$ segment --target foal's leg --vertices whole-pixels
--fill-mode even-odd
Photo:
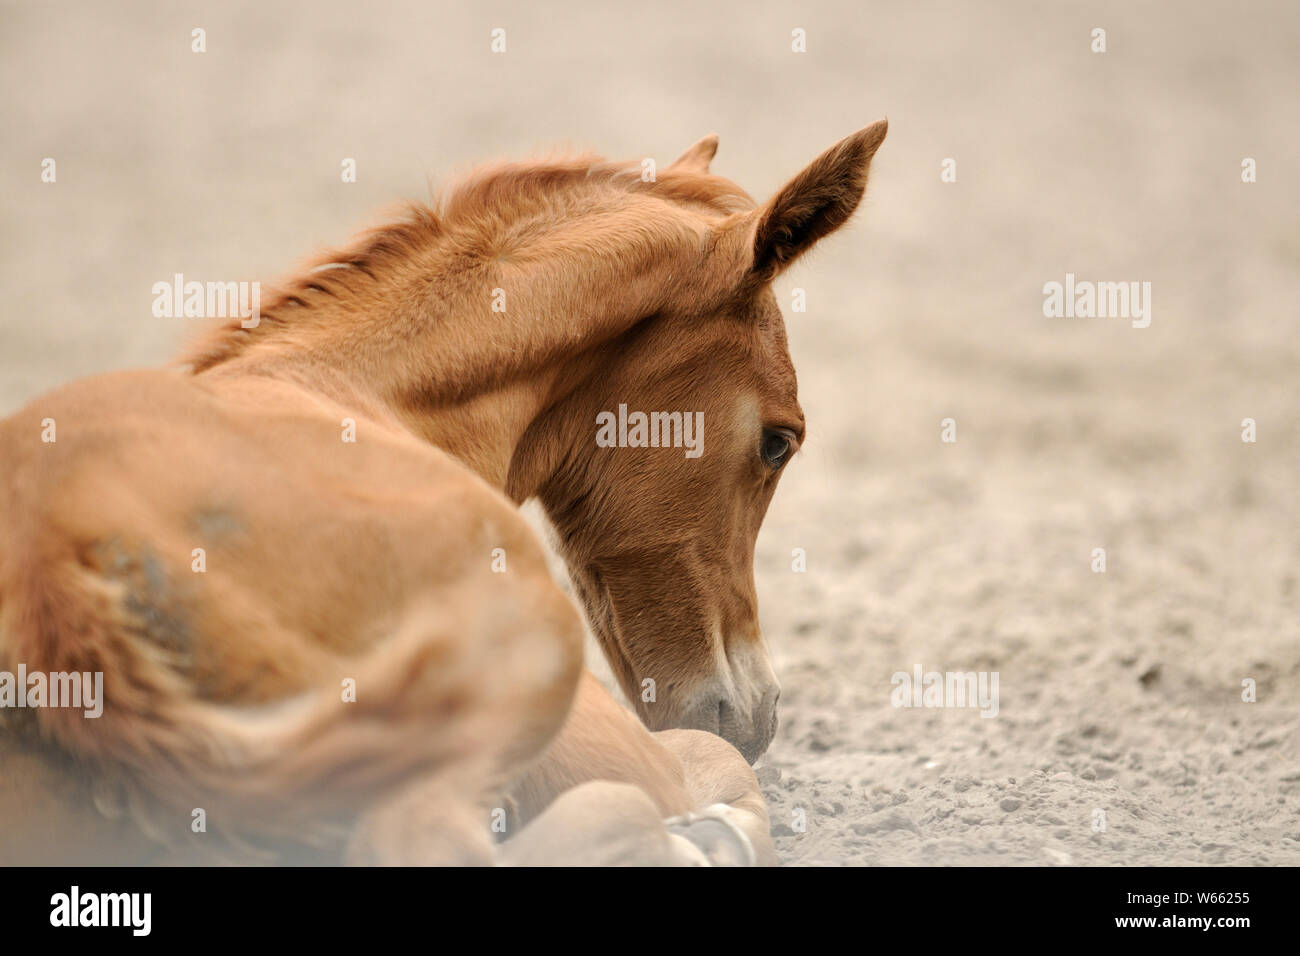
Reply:
[[[490,788],[484,784],[494,778],[489,766],[469,764],[465,766],[450,767],[414,780],[377,803],[360,816],[345,849],[344,862],[349,865],[415,865],[488,866],[494,864],[494,848],[490,833],[488,805]]]
[[[160,835],[181,848],[215,845],[218,831],[246,844],[338,847],[341,829],[352,833],[347,857],[365,862],[492,862],[490,807],[514,768],[537,757],[565,720],[581,671],[583,628],[577,609],[551,582],[539,557],[515,548],[516,575],[507,582],[485,570],[477,580],[464,575],[453,590],[411,597],[391,634],[354,658],[322,651],[310,659],[314,689],[268,704],[218,703],[200,698],[183,673],[167,666],[121,608],[118,592],[104,586],[95,573],[71,561],[44,566],[37,585],[26,581],[6,594],[0,649],[38,671],[109,671],[123,688],[99,720],[83,720],[80,713],[52,707],[33,712],[45,739],[95,765],[98,773],[149,803],[158,818],[187,820],[191,808],[205,808],[214,837],[193,836],[186,825]],[[341,694],[341,681],[356,689],[351,698]]]
[[[713,821],[725,822],[743,832],[753,851],[755,864],[765,866],[777,864],[775,848],[771,837],[769,816],[759,783],[748,763],[733,747],[721,738],[708,732],[693,730],[669,730],[653,734],[657,742],[678,758],[683,766],[686,788],[694,811],[668,823],[671,829],[699,842],[709,838]]]
[[[593,780],[565,791],[517,835],[500,846],[497,860],[503,866],[709,866],[705,852],[689,839],[671,832],[665,825],[661,811],[645,791],[632,784]]]
[[[581,783],[599,780],[633,784],[645,792],[664,817],[690,812],[693,808],[680,759],[656,741],[633,714],[619,704],[588,670],[583,672],[570,713],[558,735],[552,739],[543,756],[509,790],[520,816],[527,821],[539,815],[560,794]]]
[[[461,671],[461,682],[428,702],[426,733],[436,735],[452,746],[447,757],[383,796],[360,815],[344,854],[347,863],[390,865],[490,865],[495,862],[493,822],[506,816],[501,797],[508,777],[519,764],[533,760],[560,727],[566,715],[578,675],[582,625],[575,608],[543,577],[511,594],[494,598],[491,633],[482,633],[484,614],[479,614],[479,633],[465,634],[465,645],[478,651]],[[451,614],[452,620],[469,621],[467,614]]]
[[[703,849],[707,862],[775,864],[766,809],[758,783],[744,758],[720,737],[700,731],[669,731],[652,735],[588,673],[584,673],[570,717],[541,760],[511,789],[511,796],[527,826],[515,839],[524,841],[514,850],[508,840],[503,851],[508,862],[576,864],[602,852],[591,844],[604,841],[611,856],[642,865],[699,865],[700,857],[686,842]],[[635,844],[641,856],[624,849]],[[622,836],[612,839],[620,825]]]

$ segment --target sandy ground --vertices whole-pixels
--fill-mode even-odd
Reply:
[[[165,361],[194,329],[150,314],[151,284],[172,275],[271,280],[321,244],[339,243],[393,199],[414,198],[477,160],[568,144],[665,161],[707,131],[722,136],[716,169],[763,197],[831,142],[887,113],[892,127],[857,221],[777,283],[782,302],[804,288],[809,309],[788,316],[811,440],[784,480],[759,541],[757,566],[765,629],[784,686],[781,732],[760,768],[784,859],[807,864],[1300,864],[1300,497],[1300,347],[1297,328],[1300,15],[1292,3],[1004,3],[989,11],[968,3],[659,3],[631,8],[518,2],[464,10],[434,4],[8,5],[0,7],[0,285],[0,413],[76,375]],[[1044,318],[1042,286],[1070,272],[1084,279],[1152,282],[1152,322]],[[891,674],[924,670],[999,672],[999,712],[891,707]],[[507,28],[507,54],[489,53],[489,30]],[[342,158],[357,159],[358,183],[340,183]],[[56,158],[58,183],[40,183],[40,161]],[[193,27],[207,29],[207,53],[189,52]],[[1092,28],[1107,29],[1107,53],[1090,52]],[[1257,159],[1258,183],[1241,182],[1242,158]],[[940,162],[957,159],[957,183],[940,182]],[[806,29],[808,53],[790,52],[793,28]],[[1258,442],[1240,441],[1244,417],[1257,420]],[[957,442],[939,441],[943,418],[956,420]],[[1090,570],[1095,547],[1107,549],[1106,573]],[[792,549],[806,550],[807,571],[791,571]],[[1242,702],[1244,679],[1255,681],[1257,702]]]

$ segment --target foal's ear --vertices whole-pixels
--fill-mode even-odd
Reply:
[[[667,169],[685,170],[700,173],[708,173],[710,164],[716,153],[719,143],[718,134],[709,134],[690,147],[670,165]]]
[[[763,282],[769,281],[821,238],[841,226],[853,213],[864,194],[870,161],[887,134],[887,120],[881,120],[846,138],[827,150],[781,189],[767,204],[755,212],[757,223],[753,245],[752,277]]]

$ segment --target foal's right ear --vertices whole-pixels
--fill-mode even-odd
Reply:
[[[760,282],[770,281],[817,241],[843,224],[856,209],[864,193],[871,160],[887,133],[887,120],[881,120],[846,138],[822,154],[778,192],[767,204],[756,211],[757,224],[754,235],[751,277]]]

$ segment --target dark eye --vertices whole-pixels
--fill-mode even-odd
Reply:
[[[773,430],[765,430],[763,435],[761,449],[761,456],[765,464],[774,470],[781,468],[785,463],[791,451],[791,442],[782,432]]]

